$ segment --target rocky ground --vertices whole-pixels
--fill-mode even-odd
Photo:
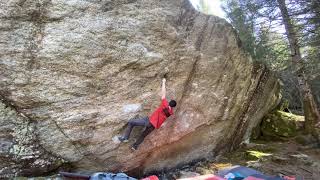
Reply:
[[[301,176],[306,180],[320,180],[320,147],[315,145],[303,146],[292,139],[287,141],[277,142],[258,141],[246,145],[236,151],[217,158],[216,160],[199,162],[191,166],[186,166],[178,170],[173,171],[169,173],[165,173],[158,175],[163,179],[174,179],[207,174],[215,173],[220,169],[236,165],[241,165],[253,168],[262,172],[268,175],[280,175],[278,174]]]
[[[217,173],[219,169],[236,165],[240,165],[250,167],[260,171],[268,175],[280,175],[278,174],[301,176],[306,180],[320,180],[320,146],[312,145],[305,146],[298,143],[293,139],[289,139],[291,140],[274,142],[260,140],[246,145],[233,152],[221,156],[211,160],[206,160],[187,165],[181,168],[156,174],[161,180],[169,180],[189,177],[201,175]],[[38,179],[61,179],[58,175]],[[20,177],[15,179],[28,179]],[[141,175],[142,177],[146,175]]]

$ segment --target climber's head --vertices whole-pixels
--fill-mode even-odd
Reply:
[[[171,100],[169,103],[169,106],[173,108],[174,107],[176,107],[176,103],[177,104],[175,100]]]

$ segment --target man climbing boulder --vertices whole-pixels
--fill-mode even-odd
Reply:
[[[166,80],[167,79],[163,78],[162,82],[162,86],[161,95],[162,93],[161,99],[161,103],[159,107],[149,116],[141,118],[135,119],[131,119],[128,123],[128,125],[123,136],[118,137],[118,139],[122,142],[128,142],[129,137],[132,130],[134,126],[143,126],[144,130],[140,135],[136,141],[132,146],[131,149],[133,150],[137,150],[138,146],[142,143],[145,137],[149,134],[156,128],[156,129],[160,128],[163,123],[167,118],[173,114],[173,109],[176,105],[176,101],[172,99],[169,103],[166,99],[166,85],[165,87]]]

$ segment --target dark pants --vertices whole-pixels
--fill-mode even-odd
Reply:
[[[129,139],[131,132],[134,126],[143,126],[144,128],[143,132],[141,134],[133,145],[133,147],[137,148],[143,141],[146,136],[151,133],[154,129],[154,127],[150,122],[148,117],[142,117],[144,118],[132,119],[128,122],[128,126],[125,132],[124,137],[125,139]]]

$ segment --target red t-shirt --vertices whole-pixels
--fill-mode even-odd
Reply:
[[[170,108],[166,99],[162,99],[161,105],[155,110],[149,118],[150,120],[150,122],[154,127],[158,129],[163,123],[167,118],[167,116],[165,112],[167,110],[169,114],[172,115],[173,113],[173,111],[171,107]],[[166,110],[164,110],[165,108]]]

